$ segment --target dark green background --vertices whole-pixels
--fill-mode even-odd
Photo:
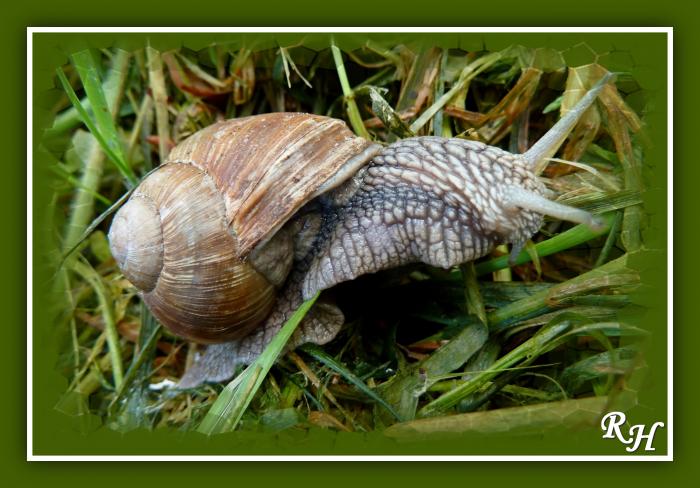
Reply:
[[[493,483],[495,473],[519,484],[530,476],[550,476],[558,473],[568,485],[588,484],[596,477],[596,482],[629,483],[630,477],[668,483],[670,478],[692,469],[694,437],[697,431],[692,385],[683,382],[694,376],[691,353],[697,341],[697,328],[688,311],[692,289],[690,281],[698,256],[691,251],[696,236],[693,228],[695,211],[689,199],[683,202],[698,174],[691,150],[698,104],[696,89],[697,69],[694,58],[698,43],[696,15],[668,4],[646,8],[638,2],[589,1],[584,3],[499,1],[484,8],[462,2],[460,8],[444,2],[419,8],[402,2],[400,7],[380,6],[374,1],[364,8],[357,3],[341,5],[343,11],[330,12],[329,8],[311,8],[298,1],[280,8],[281,2],[265,2],[264,6],[223,2],[221,7],[210,1],[194,12],[190,2],[178,8],[174,2],[161,6],[149,6],[142,2],[120,1],[117,5],[105,6],[102,15],[95,11],[94,2],[73,2],[69,5],[24,3],[22,12],[4,13],[2,30],[6,48],[3,74],[6,142],[5,161],[4,222],[7,227],[3,241],[6,257],[4,291],[7,336],[3,366],[6,373],[3,404],[4,473],[12,473],[25,481],[80,481],[84,483],[119,484],[141,481],[152,483],[170,483],[165,471],[182,481],[196,482],[204,473],[226,475],[231,483],[242,483],[268,476],[289,482],[336,484],[368,477],[383,483],[398,483],[405,477],[419,483],[449,481],[473,484],[475,476],[488,476]],[[675,174],[681,175],[675,195],[678,229],[676,233],[676,261],[683,264],[676,269],[676,338],[680,338],[675,359],[676,398],[675,463],[591,464],[532,465],[523,463],[503,465],[448,464],[435,465],[415,464],[309,464],[263,466],[258,464],[214,465],[168,464],[156,478],[153,466],[24,464],[25,448],[25,328],[25,271],[21,256],[26,248],[24,219],[25,197],[24,101],[21,94],[25,93],[25,26],[30,25],[219,25],[223,23],[243,25],[670,25],[676,28],[676,144]],[[117,443],[124,440],[114,434]]]

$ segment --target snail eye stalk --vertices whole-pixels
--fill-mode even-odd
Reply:
[[[605,225],[604,221],[583,210],[558,203],[550,200],[534,192],[515,186],[509,186],[504,192],[504,205],[509,210],[525,209],[562,220],[588,225],[594,231],[601,230]]]

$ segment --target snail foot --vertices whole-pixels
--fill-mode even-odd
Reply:
[[[234,375],[238,366],[252,363],[259,356],[294,310],[287,313],[273,313],[266,323],[255,332],[245,338],[231,342],[209,345],[202,353],[198,354],[193,363],[187,370],[177,385],[178,389],[194,388],[205,382],[222,382],[231,379]],[[332,340],[338,333],[344,321],[344,315],[338,307],[330,303],[318,302],[309,311],[287,345],[286,350],[293,349],[305,343],[324,344]],[[281,315],[285,319],[279,321]]]

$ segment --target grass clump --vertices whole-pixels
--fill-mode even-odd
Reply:
[[[117,268],[106,244],[109,208],[165,158],[174,145],[216,120],[277,111],[311,112],[345,119],[357,134],[384,144],[415,134],[474,139],[521,153],[607,71],[601,65],[569,66],[554,52],[515,47],[498,52],[466,52],[456,49],[420,49],[371,42],[349,53],[332,44],[317,52],[300,45],[258,50],[213,45],[197,53],[183,48],[162,53],[148,46],[133,52],[114,50],[74,53],[70,63],[57,69],[56,84],[66,91],[43,143],[56,155],[55,183],[56,288],[62,295],[57,327],[64,335],[59,364],[70,385],[58,408],[69,414],[92,412],[108,427],[121,430],[170,428],[215,433],[238,429],[275,431],[316,427],[359,432],[382,430],[398,438],[414,432],[492,430],[508,425],[521,428],[532,417],[532,428],[587,422],[625,388],[628,378],[643,365],[639,344],[647,334],[636,326],[630,297],[640,285],[640,275],[628,264],[632,253],[643,252],[642,149],[637,142],[643,123],[625,101],[626,93],[607,88],[542,174],[559,200],[603,215],[607,225],[599,230],[549,221],[510,265],[506,248],[447,272],[418,265],[383,272],[340,285],[334,292],[348,320],[340,335],[328,345],[284,352],[285,335],[280,335],[262,357],[228,385],[207,385],[185,391],[171,389],[199,349],[162,330]],[[296,322],[290,321],[283,334],[292,334]],[[636,87],[633,79],[625,79],[626,91]],[[494,415],[510,420],[492,426]]]

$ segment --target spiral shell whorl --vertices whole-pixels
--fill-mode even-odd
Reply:
[[[119,267],[127,279],[140,289],[147,292],[152,290],[155,286],[163,266],[163,242],[160,217],[154,202],[144,195],[138,195],[127,202],[119,211],[115,217],[109,233],[109,239],[111,251]]]

